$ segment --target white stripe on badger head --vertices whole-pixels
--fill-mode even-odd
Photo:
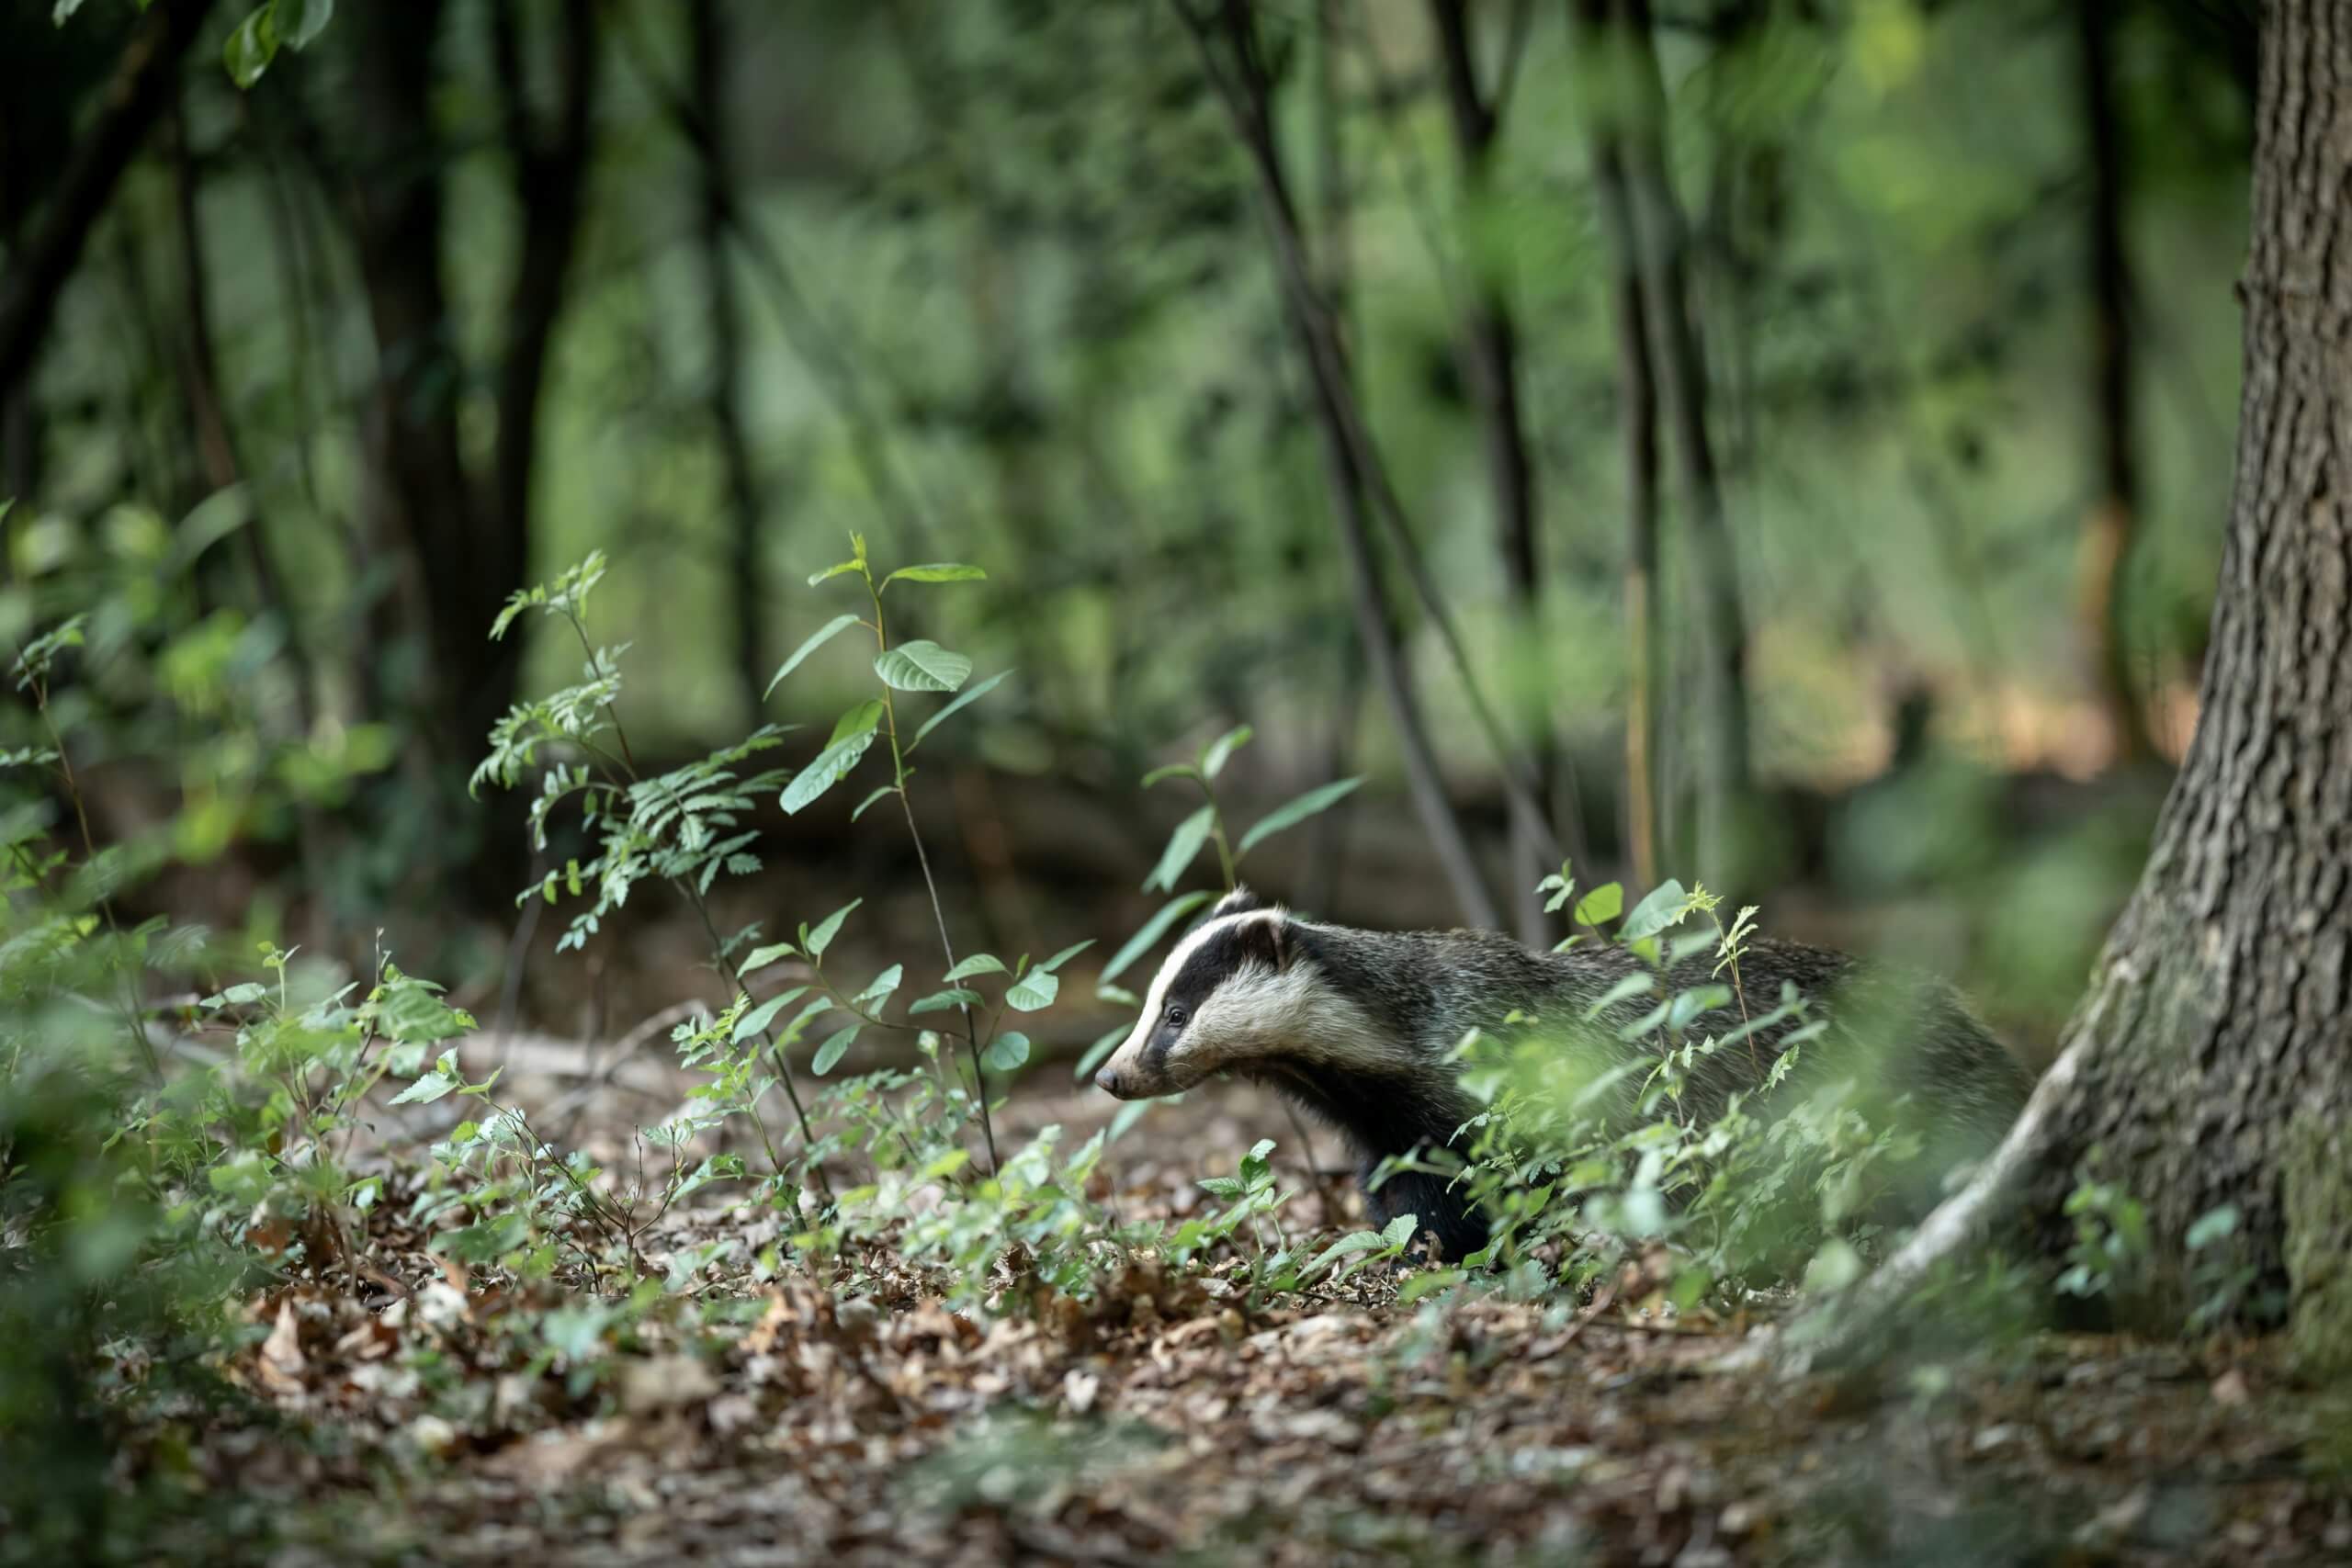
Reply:
[[[1368,1010],[1333,986],[1326,974],[1310,961],[1298,961],[1276,970],[1259,964],[1246,965],[1209,995],[1188,1025],[1186,1036],[1198,1038],[1202,1072],[1281,1059],[1335,1069],[1344,1074],[1391,1075],[1410,1070],[1417,1063],[1394,1029],[1384,1029]]]
[[[1168,990],[1189,959],[1214,935],[1243,919],[1263,917],[1267,910],[1212,918],[1183,936],[1159,968],[1148,992],[1138,1020],[1128,1036],[1104,1065],[1114,1073],[1133,1074],[1140,1066],[1143,1055],[1166,1008]]]

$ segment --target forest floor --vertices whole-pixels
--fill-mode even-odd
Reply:
[[[254,1336],[233,1372],[257,1401],[249,1414],[179,1438],[188,1486],[262,1508],[287,1538],[267,1558],[281,1565],[369,1561],[526,1563],[1465,1562],[1736,1563],[2230,1563],[2352,1562],[2352,1406],[2296,1383],[2268,1344],[2188,1348],[2047,1333],[1990,1350],[1785,1383],[1711,1365],[1758,1325],[1662,1310],[1637,1268],[1586,1302],[1397,1305],[1395,1269],[1256,1312],[1226,1275],[1175,1277],[1144,1261],[1105,1282],[1093,1305],[958,1316],[929,1280],[879,1251],[857,1260],[849,1299],[795,1281],[712,1280],[691,1314],[634,1319],[575,1296],[486,1289],[402,1224],[397,1186],[373,1211],[360,1288],[301,1280],[246,1303]],[[1194,1181],[1290,1123],[1255,1090],[1216,1087],[1151,1114],[1114,1147],[1107,1194],[1125,1213],[1186,1213],[1204,1201]],[[670,1216],[649,1260],[724,1234],[759,1245],[777,1235],[775,1216],[716,1207]],[[1019,1094],[1000,1136],[1015,1141],[1051,1120],[1080,1137],[1110,1109],[1089,1095]],[[1291,1235],[1355,1224],[1308,1190],[1280,1213]]]

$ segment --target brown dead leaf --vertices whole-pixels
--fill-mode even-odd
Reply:
[[[302,1375],[308,1369],[308,1361],[300,1347],[299,1319],[291,1298],[280,1302],[272,1331],[260,1348],[258,1365],[262,1382],[275,1393],[288,1394],[301,1392],[306,1385]]]

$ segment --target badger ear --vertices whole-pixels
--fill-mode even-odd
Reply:
[[[1229,928],[1238,961],[1254,961],[1278,972],[1287,967],[1294,948],[1286,910],[1277,906],[1267,905],[1250,911],[1251,918],[1237,921]]]
[[[1237,886],[1234,889],[1222,897],[1211,908],[1207,918],[1211,919],[1263,909],[1270,908],[1266,900],[1245,886]]]

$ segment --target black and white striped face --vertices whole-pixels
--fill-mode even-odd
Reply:
[[[1243,889],[1219,902],[1209,919],[1181,941],[1156,976],[1134,1030],[1096,1076],[1097,1086],[1124,1100],[1177,1094],[1216,1072],[1281,1062],[1366,1067],[1391,1065],[1396,1050],[1357,1001],[1337,991],[1321,967],[1301,950],[1299,925],[1280,907],[1265,907]]]
[[[1277,908],[1251,908],[1240,913],[1217,913],[1182,940],[1155,976],[1135,1029],[1096,1076],[1096,1085],[1124,1100],[1178,1093],[1221,1067],[1234,1065],[1237,1027],[1245,1037],[1261,1032],[1245,1026],[1280,985],[1283,967],[1283,927],[1287,916]]]

